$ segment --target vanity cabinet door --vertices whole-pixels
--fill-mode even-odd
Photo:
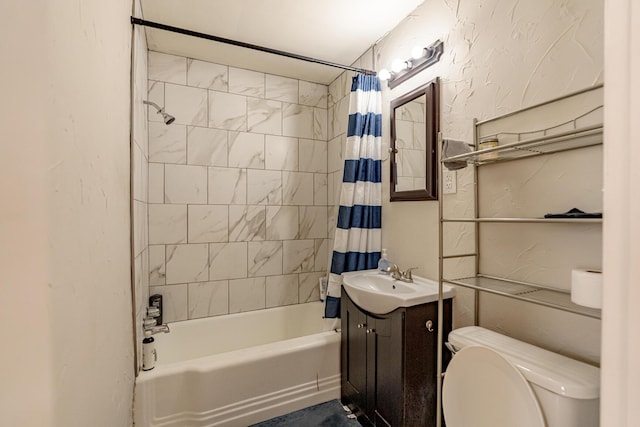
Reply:
[[[438,315],[438,306],[436,302],[408,308],[405,315],[405,336],[404,357],[405,367],[403,388],[404,392],[404,425],[408,426],[419,425],[426,425],[431,426],[436,424],[437,388],[437,355]],[[451,330],[452,303],[448,298],[443,304],[443,334],[445,340]],[[443,347],[443,372],[450,359],[450,352]]]
[[[353,303],[347,295],[343,293],[341,314],[342,318],[342,348],[341,352],[342,362],[342,399],[358,417],[359,421],[366,426],[370,425],[383,426],[387,425],[396,426],[403,426],[402,401],[402,373],[404,312],[400,311],[386,316],[375,316],[366,313]]]
[[[370,318],[369,324],[375,323],[375,333],[370,334],[368,350],[368,360],[371,380],[368,384],[368,396],[370,396],[370,419],[374,419],[375,426],[403,426],[403,347],[404,312],[400,311],[380,318]]]
[[[354,305],[348,297],[343,297],[341,305],[342,331],[341,363],[342,367],[342,396],[344,401],[349,403],[350,407],[359,418],[367,407],[366,395],[367,375],[367,317],[358,307]]]

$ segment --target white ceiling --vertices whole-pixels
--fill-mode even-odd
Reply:
[[[350,65],[424,1],[422,0],[142,0],[143,19],[173,26],[346,65]],[[295,78],[328,84],[340,74],[342,70],[324,65],[320,65],[151,28],[147,28],[147,41],[150,50],[182,55],[188,57]]]

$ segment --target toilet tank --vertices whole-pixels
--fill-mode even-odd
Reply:
[[[596,367],[477,326],[472,326],[454,330],[449,334],[448,341],[456,351],[470,345],[478,345],[490,348],[499,353],[520,370],[531,386],[538,400],[548,427],[597,427],[599,423],[600,370]]]

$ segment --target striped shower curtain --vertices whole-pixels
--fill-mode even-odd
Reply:
[[[349,115],[343,177],[332,258],[331,263],[325,309],[325,318],[335,318],[340,316],[340,293],[342,281],[341,273],[376,268],[380,257],[381,234],[381,91],[379,79],[375,76],[359,74],[353,78],[350,96]]]

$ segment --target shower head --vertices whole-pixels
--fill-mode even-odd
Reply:
[[[164,112],[162,112],[163,117],[165,125],[169,125],[175,121],[175,117]]]
[[[175,117],[169,114],[164,111],[164,108],[159,107],[156,103],[150,101],[144,100],[143,99],[143,103],[149,105],[153,106],[157,111],[157,113],[162,115],[163,116],[163,120],[166,125],[168,125],[174,122],[175,121]]]

